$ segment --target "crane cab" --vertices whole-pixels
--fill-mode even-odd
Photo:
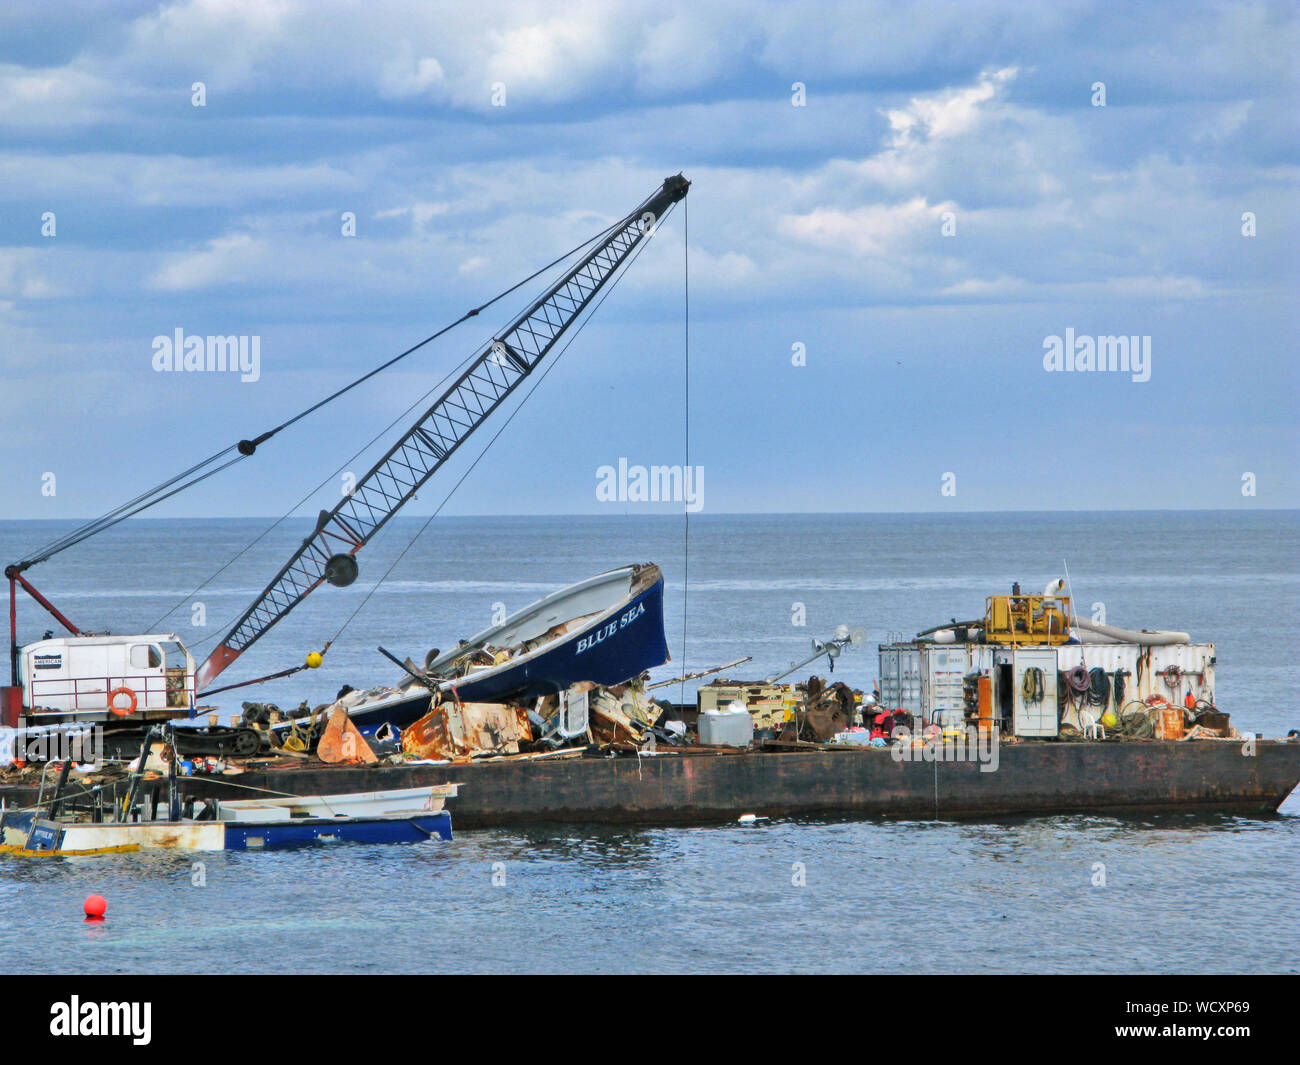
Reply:
[[[153,720],[192,714],[194,705],[196,661],[174,633],[118,636],[74,636],[43,639],[21,647],[18,653],[18,677],[24,711],[34,717],[51,717],[59,719],[104,720],[140,715]]]

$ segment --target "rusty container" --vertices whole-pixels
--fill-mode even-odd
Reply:
[[[1161,708],[1156,721],[1156,738],[1166,740],[1178,740],[1182,738],[1184,733],[1184,715],[1183,708],[1179,706],[1166,706]]]

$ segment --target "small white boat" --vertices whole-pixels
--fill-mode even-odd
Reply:
[[[378,817],[409,814],[442,810],[447,799],[457,797],[457,784],[449,784],[409,789],[400,789],[310,797],[265,797],[233,801],[221,800],[217,802],[216,819],[222,821],[266,821],[302,818],[361,817]]]
[[[24,855],[88,855],[157,849],[201,852],[285,847],[325,841],[347,841],[371,843],[424,842],[434,838],[451,840],[451,817],[444,808],[446,800],[456,795],[457,784],[385,791],[308,797],[279,797],[213,802],[213,818],[169,821],[110,821],[50,820],[31,810],[0,814],[0,853]]]

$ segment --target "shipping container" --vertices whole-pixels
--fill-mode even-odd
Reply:
[[[887,709],[901,708],[913,715],[921,715],[922,709],[920,647],[914,643],[882,644],[879,649],[880,702]]]
[[[996,644],[911,642],[879,645],[881,700],[886,708],[898,707],[944,727],[961,727],[967,711],[974,711],[974,678],[982,675],[991,679],[994,719],[1004,729],[1025,737],[1056,737],[1060,720],[1081,728],[1080,710],[1085,710],[1098,720],[1109,710],[1118,715],[1126,705],[1158,695],[1180,706],[1190,696],[1195,700],[1214,703],[1214,644],[1179,644],[1156,646],[1122,643],[1100,643],[1010,647]],[[1078,697],[1067,687],[1061,716],[1059,675],[1081,666],[1106,672],[1101,692]]]

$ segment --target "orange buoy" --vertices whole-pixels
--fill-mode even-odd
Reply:
[[[138,704],[136,693],[130,688],[123,686],[110,691],[108,695],[108,708],[116,717],[128,716],[136,712]],[[126,695],[130,701],[129,706],[121,707],[115,704],[114,699],[120,695]]]
[[[86,899],[84,905],[84,911],[88,919],[102,920],[106,912],[107,902],[103,896],[98,894],[93,894]]]

